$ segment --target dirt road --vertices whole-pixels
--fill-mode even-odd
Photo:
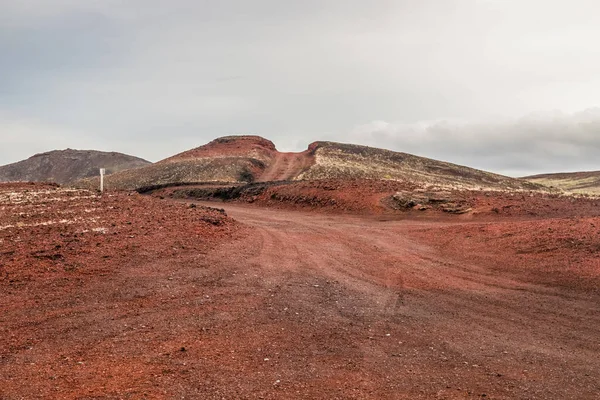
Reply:
[[[276,154],[275,159],[273,162],[263,173],[257,180],[258,182],[279,181],[289,180],[298,175],[305,169],[309,167],[313,161],[311,157],[306,152],[296,153],[280,153],[282,152]]]
[[[526,269],[508,265],[505,273],[447,258],[432,247],[410,239],[412,229],[435,228],[437,223],[410,222],[268,210],[226,205],[230,216],[255,228],[260,233],[241,248],[224,248],[216,254],[215,263],[223,263],[233,270],[226,286],[246,291],[246,298],[230,316],[229,334],[243,331],[232,344],[237,358],[249,363],[214,364],[215,375],[241,370],[245,376],[232,379],[230,389],[237,395],[261,394],[266,397],[302,396],[320,398],[453,398],[594,399],[600,395],[600,378],[598,297],[566,287],[547,287],[533,283]]]
[[[6,332],[32,338],[0,360],[4,383],[0,398],[266,398],[509,399],[598,399],[600,394],[599,294],[565,285],[545,286],[535,282],[525,265],[512,264],[500,269],[451,257],[413,232],[436,229],[447,222],[385,221],[374,218],[274,210],[226,204],[226,213],[249,227],[235,240],[229,241],[204,254],[185,248],[174,249],[172,257],[125,265],[113,275],[80,280],[66,295],[59,290],[38,305],[53,312],[30,311],[33,321],[12,321]]]

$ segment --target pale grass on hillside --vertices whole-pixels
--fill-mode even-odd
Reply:
[[[315,163],[309,170],[298,176],[296,180],[341,179],[355,178],[360,179],[381,179],[413,182],[425,187],[436,187],[442,189],[467,190],[509,190],[514,191],[538,189],[543,189],[527,182],[452,164],[410,155],[375,149],[370,150],[367,155],[338,148],[334,146],[322,147],[316,150]],[[363,147],[358,149],[366,153]]]
[[[600,185],[598,185],[599,177],[588,177],[586,178],[528,178],[529,181],[550,187],[554,187],[570,193],[579,194],[586,194],[594,196],[600,196]]]

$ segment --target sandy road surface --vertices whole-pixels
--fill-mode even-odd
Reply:
[[[411,232],[439,228],[440,222],[382,221],[375,218],[306,213],[217,204],[246,226],[240,236],[204,253],[185,247],[173,248],[172,256],[150,260],[136,257],[110,275],[82,277],[72,282],[49,282],[46,293],[26,292],[34,304],[23,318],[0,318],[8,345],[0,360],[1,377],[0,398],[185,398],[194,399],[281,398],[502,399],[598,399],[600,392],[599,322],[599,295],[565,285],[549,286],[534,283],[524,266],[508,265],[505,272],[453,258]]]
[[[278,153],[273,163],[256,181],[260,182],[279,181],[288,180],[301,173],[305,168],[309,167],[312,161],[310,157],[304,152],[302,153]]]
[[[542,286],[521,278],[518,266],[503,272],[448,259],[426,244],[411,240],[411,229],[437,226],[432,222],[380,221],[376,219],[269,210],[227,205],[226,210],[230,216],[255,228],[260,233],[241,249],[222,248],[218,255],[221,262],[236,266],[237,285],[250,291],[255,299],[244,304],[246,311],[235,314],[234,320],[252,331],[250,337],[240,334],[237,348],[247,357],[267,360],[246,371],[246,395],[270,382],[272,390],[263,389],[262,395],[276,397],[301,393],[307,397],[449,398],[600,399],[600,330],[599,297],[572,289]],[[232,364],[233,371],[242,366]]]

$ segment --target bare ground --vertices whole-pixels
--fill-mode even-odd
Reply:
[[[184,234],[194,226],[192,219],[173,222],[161,236],[141,242],[144,246],[122,247],[112,244],[116,257],[129,256],[109,271],[58,275],[42,274],[24,282],[2,281],[0,329],[5,340],[0,348],[0,399],[35,398],[239,398],[548,399],[598,399],[600,392],[598,271],[592,254],[578,260],[588,268],[574,269],[559,263],[547,271],[537,254],[519,257],[518,232],[529,232],[522,240],[530,240],[539,226],[528,220],[485,222],[417,220],[280,210],[227,204],[226,213],[245,225],[210,247],[197,245]],[[147,256],[154,239],[162,250]],[[201,228],[210,236],[209,224]],[[135,222],[128,237],[138,229]],[[597,218],[584,222],[597,224]]]

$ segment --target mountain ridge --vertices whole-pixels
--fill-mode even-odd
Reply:
[[[134,190],[142,187],[215,182],[237,183],[241,184],[251,182],[344,179],[367,179],[396,180],[414,182],[427,186],[450,187],[460,189],[524,190],[544,190],[541,185],[468,167],[395,151],[366,146],[325,141],[312,142],[305,151],[294,153],[279,152],[271,141],[257,135],[241,135],[217,138],[204,145],[182,152],[150,165],[137,169],[120,172],[107,176],[105,182],[109,189]],[[84,187],[97,187],[97,177],[76,183]]]

